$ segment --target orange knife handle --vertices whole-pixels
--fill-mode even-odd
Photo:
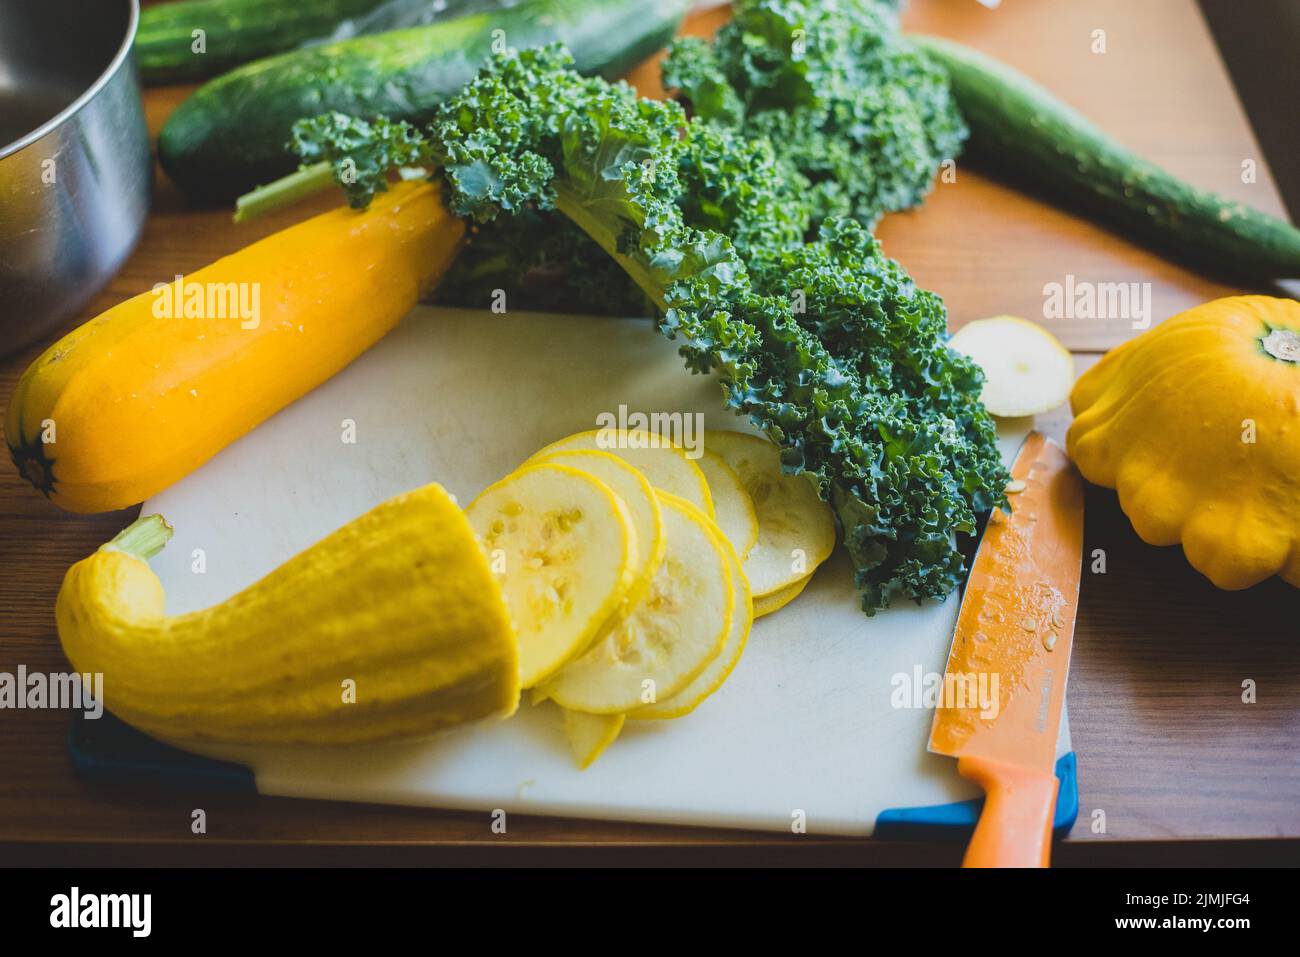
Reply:
[[[963,867],[1047,867],[1049,863],[1052,829],[1059,783],[1055,775],[997,761],[974,757],[961,757],[958,762],[959,774],[983,787],[986,796],[982,811],[963,861]]]

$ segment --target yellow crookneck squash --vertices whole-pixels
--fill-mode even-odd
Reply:
[[[1244,589],[1274,575],[1300,587],[1300,302],[1264,296],[1242,296],[1215,300],[1182,313],[1115,349],[1079,379],[1070,397],[1075,419],[1068,432],[1067,449],[1087,480],[1118,490],[1120,503],[1141,538],[1152,545],[1182,545],[1190,564],[1222,589]]]
[[[146,561],[164,545],[171,532],[159,515],[146,516],[68,571],[56,603],[57,624],[64,651],[78,673],[102,673],[104,705],[123,720],[156,737],[181,744],[340,744],[424,736],[446,726],[515,711],[519,695],[517,642],[499,584],[464,513],[440,486],[430,485],[388,500],[304,551],[234,597],[208,609],[170,617],[165,614],[163,586]]]
[[[466,225],[444,205],[437,184],[406,181],[379,195],[365,213],[342,207],[282,230],[177,281],[133,297],[78,327],[46,350],[21,377],[9,406],[5,436],[18,471],[57,505],[76,512],[99,512],[137,504],[189,473],[231,442],[341,370],[396,325],[435,284],[458,253]]]

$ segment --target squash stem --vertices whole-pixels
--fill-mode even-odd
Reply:
[[[246,193],[237,199],[233,219],[235,223],[244,223],[331,187],[335,182],[331,163],[327,160],[301,168],[293,173]]]
[[[159,513],[140,517],[103,546],[104,549],[120,551],[145,560],[149,559],[161,551],[173,533],[173,529]]]
[[[1260,339],[1262,347],[1270,356],[1277,360],[1300,364],[1300,333],[1289,329],[1270,329],[1269,333]]]

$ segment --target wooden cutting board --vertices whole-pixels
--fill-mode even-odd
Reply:
[[[977,796],[978,791],[955,774],[955,762],[924,751],[932,712],[895,706],[895,686],[944,669],[958,599],[918,606],[907,602],[869,619],[859,609],[849,567],[840,554],[821,570],[798,601],[756,623],[744,658],[723,688],[685,719],[632,723],[594,766],[581,772],[572,764],[556,707],[523,704],[515,718],[461,729],[422,743],[364,749],[238,748],[206,752],[250,767],[259,793],[453,808],[788,831],[801,811],[809,833],[866,835],[886,809],[944,804]],[[646,321],[421,309],[342,373],[143,506],[143,513],[160,512],[175,526],[175,537],[153,563],[167,591],[169,612],[184,612],[224,599],[347,521],[394,493],[438,480],[464,503],[554,438],[596,426],[598,413],[620,411],[700,413],[707,428],[748,428],[723,407],[716,381],[687,373],[673,346]],[[1027,427],[1020,422],[1003,436],[1004,454],[1013,454]],[[1063,722],[1060,752],[1069,751],[1068,730]]]

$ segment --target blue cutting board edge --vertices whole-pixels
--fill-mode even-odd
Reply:
[[[93,721],[78,711],[69,728],[67,746],[74,769],[81,777],[95,784],[114,786],[160,786],[178,788],[199,786],[228,793],[257,794],[255,780],[252,771],[243,765],[200,757],[150,738],[108,713]],[[877,817],[872,838],[884,840],[961,840],[972,831],[982,806],[982,799],[976,799],[926,807],[897,808],[884,811]],[[1073,751],[1058,758],[1056,772],[1060,785],[1054,824],[1054,835],[1062,838],[1073,828],[1078,812],[1077,760]]]
[[[972,832],[982,809],[983,798],[934,806],[888,809],[877,815],[873,838],[886,840],[953,839],[965,838]],[[1071,750],[1057,759],[1055,771],[1059,784],[1058,796],[1053,824],[1054,837],[1061,838],[1066,836],[1074,826],[1078,813],[1079,803],[1076,754]]]

